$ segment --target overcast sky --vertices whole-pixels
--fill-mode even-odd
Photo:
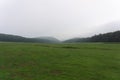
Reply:
[[[53,36],[59,39],[65,39],[75,37],[83,37],[90,36],[96,33],[101,32],[111,31],[118,30],[120,29],[119,25],[120,21],[120,0],[0,0],[0,33],[14,34],[23,36],[28,37],[32,37],[49,36]],[[111,23],[114,22],[118,24],[116,25]],[[110,23],[115,26],[112,26],[108,23]],[[107,27],[105,26],[106,24],[107,26]]]

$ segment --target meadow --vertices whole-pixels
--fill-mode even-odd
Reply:
[[[0,43],[0,80],[120,80],[120,43],[88,43],[70,44],[49,44],[29,43]]]

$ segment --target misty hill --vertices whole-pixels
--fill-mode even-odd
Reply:
[[[0,41],[1,41],[5,42],[3,41],[8,42],[25,42],[29,40],[28,38],[27,40],[27,38],[15,35],[4,34],[0,34]]]
[[[75,38],[64,41],[63,42],[64,43],[71,43],[86,42],[120,42],[120,31],[116,31],[114,32],[110,32],[102,34],[95,35],[91,37],[85,38]],[[57,39],[53,37],[42,37],[32,38],[28,38],[20,36],[14,35],[4,34],[0,34],[0,41],[3,42],[31,42],[46,43],[59,43],[62,41],[60,41]]]
[[[47,37],[33,38],[28,38],[20,36],[14,35],[4,34],[0,34],[0,41],[3,42],[33,42],[46,43],[59,43],[60,41],[55,38],[51,37]]]
[[[64,42],[68,43],[72,43],[83,42],[120,42],[120,31],[116,31],[114,32],[110,32],[102,34],[95,35],[91,37],[87,38],[75,38],[64,41]]]
[[[69,39],[62,42],[67,43],[72,43],[85,42],[89,42],[90,41],[89,38],[71,38],[73,39]]]
[[[59,43],[61,42],[57,39],[53,37],[36,37],[38,38],[33,38],[31,39],[35,40],[39,42],[46,43],[46,42],[49,43]]]

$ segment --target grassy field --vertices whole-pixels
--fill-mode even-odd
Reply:
[[[114,43],[115,44],[106,43],[108,44],[98,43],[92,43],[72,44],[44,44],[22,43],[0,43],[0,80],[120,80],[120,44]]]

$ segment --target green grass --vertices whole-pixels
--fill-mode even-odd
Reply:
[[[0,80],[120,80],[120,44],[114,43],[110,44],[109,42],[108,44],[98,43],[94,44],[96,43],[68,44],[42,44],[24,43],[0,43]]]

